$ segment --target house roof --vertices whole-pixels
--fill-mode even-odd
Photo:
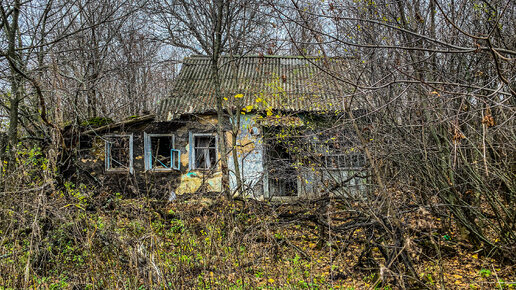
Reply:
[[[221,91],[224,98],[224,106],[225,110],[264,111],[303,112],[311,111],[315,112],[336,111],[344,109],[342,97],[347,90],[334,80],[331,75],[342,77],[348,71],[349,63],[347,59],[340,58],[323,59],[315,57],[263,56],[229,57],[222,57],[222,64],[220,69]],[[210,58],[206,56],[192,56],[184,60],[181,70],[174,82],[171,95],[160,103],[159,114],[167,119],[172,119],[184,114],[194,114],[216,112],[216,101],[212,79]]]

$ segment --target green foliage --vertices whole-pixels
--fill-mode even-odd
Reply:
[[[178,219],[172,219],[170,223],[170,232],[175,233],[183,233],[185,230],[185,226],[182,220]]]
[[[491,276],[492,274],[492,272],[488,269],[482,269],[479,271],[479,275],[483,278],[487,278]]]
[[[73,205],[80,209],[85,210],[88,205],[88,197],[86,193],[86,185],[81,183],[77,189],[74,183],[69,182],[65,182],[64,185],[65,189],[64,193],[68,194],[68,196],[72,197],[72,201],[74,201]],[[72,204],[67,205],[68,206]]]
[[[45,173],[48,177],[56,172],[56,168],[49,168],[49,160],[43,153],[40,147],[36,146],[29,148],[23,148],[21,142],[18,146],[16,153],[14,157],[14,162],[11,162],[10,167],[10,172],[7,172],[8,161],[4,159],[1,167],[0,180],[6,182],[3,184],[11,184],[15,185],[22,184],[25,186],[41,186],[43,182]]]

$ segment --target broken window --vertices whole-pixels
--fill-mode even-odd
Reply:
[[[175,149],[175,136],[172,134],[150,134],[144,133],[145,145],[145,169],[147,170],[166,171],[174,169],[175,170],[180,170],[180,151]]]
[[[115,135],[105,136],[105,163],[106,171],[127,171],[133,174],[133,134],[129,135]]]
[[[264,129],[266,150],[266,162],[268,178],[268,190],[269,196],[298,196],[298,172],[295,166],[296,155],[298,154],[293,138],[287,137],[288,134],[283,131],[286,129],[279,127],[269,127]]]
[[[212,169],[216,166],[217,160],[217,138],[215,134],[191,134],[191,144],[194,146],[191,146],[191,169]]]

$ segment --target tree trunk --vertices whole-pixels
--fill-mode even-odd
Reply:
[[[218,62],[218,57],[214,57],[212,60],[212,75],[214,83],[216,101],[217,117],[218,120],[217,129],[219,153],[220,158],[222,175],[221,189],[230,199],[231,195],[229,189],[229,179],[227,159],[226,141],[224,127],[225,122],[225,118],[223,108],[221,91],[220,84]]]
[[[222,28],[223,16],[223,0],[216,0],[216,10],[214,16],[215,18],[214,37],[211,68],[212,68],[212,75],[215,92],[218,123],[217,128],[217,133],[219,137],[219,151],[222,175],[221,190],[226,194],[228,198],[231,198],[231,194],[229,188],[229,178],[227,160],[226,139],[224,129],[225,120],[223,108],[223,98],[221,92],[221,88],[219,72],[219,64],[222,51],[222,34],[223,26]]]
[[[14,158],[14,154],[17,146],[18,138],[19,105],[22,99],[21,86],[22,81],[20,76],[17,71],[18,68],[19,70],[20,60],[19,54],[16,49],[17,45],[17,35],[19,28],[18,23],[21,5],[20,0],[16,0],[14,5],[12,15],[12,20],[10,24],[5,23],[6,27],[8,45],[7,58],[9,62],[11,77],[10,76],[11,88],[11,92],[9,114],[8,145],[9,147],[9,164],[15,159]],[[7,23],[7,18],[3,20]],[[10,165],[8,165],[7,171],[9,169]]]

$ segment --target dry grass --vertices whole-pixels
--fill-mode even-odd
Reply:
[[[398,288],[396,277],[405,274],[392,272],[373,241],[382,241],[378,236],[372,240],[370,235],[379,235],[366,226],[357,226],[346,232],[322,231],[312,217],[322,211],[317,203],[283,205],[252,201],[228,201],[222,198],[195,197],[181,198],[170,204],[144,198],[125,200],[118,194],[105,193],[92,198],[86,189],[70,187],[67,192],[56,192],[41,199],[42,194],[32,192],[32,198],[39,199],[39,203],[31,203],[29,195],[16,205],[3,202],[2,211],[2,242],[0,250],[0,285],[6,288],[134,288],[284,288],[359,289],[379,287],[383,289]],[[442,280],[447,288],[492,288],[496,286],[511,287],[507,282],[514,281],[514,268],[474,252],[459,242],[452,226],[443,233],[444,225],[428,213],[415,212],[419,218],[407,216],[409,234],[406,245],[420,277],[411,280],[412,287],[438,289]],[[332,227],[337,227],[351,214],[332,200],[328,209]],[[423,233],[421,229],[429,226],[420,220],[436,224]]]

